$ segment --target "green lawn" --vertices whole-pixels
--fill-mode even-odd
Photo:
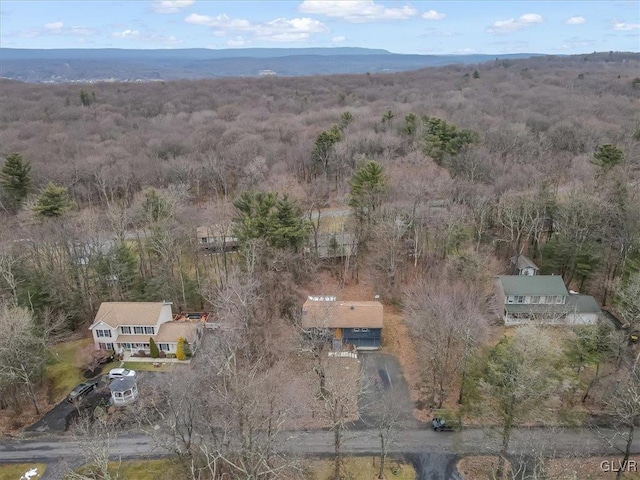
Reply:
[[[182,472],[178,463],[173,459],[157,459],[155,460],[144,460],[116,462],[110,462],[109,467],[109,473],[114,476],[117,474],[118,478],[125,480],[182,480],[187,478]],[[82,467],[76,471],[82,473],[88,473],[91,471],[90,467]]]
[[[80,349],[92,344],[93,340],[89,338],[79,340],[74,340],[57,344],[50,348],[51,352],[51,356],[45,368],[45,374],[48,379],[53,382],[53,390],[52,394],[53,400],[59,400],[65,396],[78,384],[86,380],[82,372],[76,365],[76,352]],[[104,365],[102,369],[103,373],[111,369],[119,366],[120,362],[115,361]]]
[[[57,400],[65,396],[79,383],[85,380],[81,371],[76,365],[76,351],[93,343],[90,337],[85,339],[77,340],[61,343],[51,347],[51,357],[45,368],[46,377],[53,382],[53,398]]]
[[[124,362],[123,367],[131,370],[138,371],[153,371],[164,372],[171,371],[175,369],[186,368],[187,364],[163,363],[161,359],[156,360],[162,365],[159,367],[154,367],[152,362],[140,362],[130,361]]]
[[[114,475],[118,472],[119,478],[126,480],[181,480],[186,478],[175,459],[159,459],[155,460],[147,460],[115,462],[110,463],[110,473]],[[345,480],[376,480],[379,466],[379,457],[348,457],[344,459],[345,473]],[[333,460],[307,460],[304,464],[306,471],[306,479],[311,480],[329,480],[333,473]],[[410,464],[400,463],[388,457],[386,464],[385,473],[385,480],[415,480],[416,476],[414,468]],[[83,467],[78,471],[87,471],[87,467]],[[6,479],[0,476],[0,480]]]
[[[350,457],[344,458],[344,472],[346,480],[372,480],[377,479],[379,467],[379,457]],[[410,464],[400,463],[388,457],[385,464],[385,471],[384,475],[386,480],[416,480],[416,475],[415,470]],[[306,477],[310,480],[328,480],[332,478],[334,465],[333,460],[309,460],[304,463],[308,473]]]
[[[33,480],[37,480],[42,478],[46,468],[46,464],[36,463],[25,463],[23,464],[0,464],[0,480],[20,480],[23,475],[33,468],[37,468],[37,475],[30,478]]]

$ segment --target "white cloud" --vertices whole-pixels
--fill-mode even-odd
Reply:
[[[219,36],[224,36],[229,32],[240,34],[241,33],[249,34],[264,40],[280,42],[289,42],[305,40],[309,38],[312,34],[328,32],[328,28],[321,22],[317,20],[309,18],[296,18],[290,19],[278,18],[268,22],[260,23],[252,23],[244,19],[233,19],[224,14],[213,17],[197,14],[192,14],[184,19],[188,23],[210,27],[214,29],[214,35]]]
[[[178,12],[182,9],[190,6],[194,4],[196,0],[161,0],[159,1],[155,1],[153,5],[153,10],[157,13],[174,13]]]
[[[88,28],[77,26],[70,26],[72,27],[68,28],[67,34],[73,35],[86,36],[92,35],[96,32]]]
[[[138,30],[134,30],[126,29],[126,30],[119,32],[115,32],[110,35],[114,38],[137,38],[140,36],[140,32]]]
[[[74,26],[66,27],[62,21],[57,21],[44,24],[43,28],[27,30],[19,33],[20,37],[32,38],[40,36],[52,35],[61,36],[89,36],[98,33],[94,30],[80,26]]]
[[[441,20],[445,18],[446,14],[438,12],[434,10],[430,10],[422,14],[422,18],[428,20]]]
[[[586,19],[582,16],[573,16],[569,18],[564,22],[564,23],[568,25],[577,25],[586,23]]]
[[[407,5],[394,8],[388,8],[375,3],[374,0],[304,0],[297,9],[303,13],[321,15],[341,19],[353,23],[363,23],[379,21],[384,21],[403,20],[416,16],[419,12],[414,7]]]
[[[460,35],[460,33],[455,31],[448,30],[444,30],[436,28],[431,27],[424,30],[426,31],[418,36],[422,38],[437,37],[451,37]]]
[[[244,46],[246,43],[245,39],[241,36],[235,36],[234,38],[227,41],[227,46],[230,47],[235,48]]]
[[[182,41],[173,35],[165,35],[153,32],[142,32],[138,30],[127,29],[117,32],[113,32],[111,35],[112,38],[127,40],[132,40],[150,43],[155,43],[165,45],[176,45],[182,43]]]
[[[631,31],[640,29],[640,24],[634,24],[621,22],[617,22],[613,24],[613,29],[617,31]]]
[[[341,43],[345,41],[347,37],[343,36],[336,36],[331,39],[331,41],[334,45],[335,44]]]
[[[516,19],[500,20],[496,21],[492,26],[486,30],[492,33],[509,33],[527,28],[536,24],[542,23],[544,20],[541,15],[533,13],[525,14]]]
[[[252,25],[249,21],[241,19],[232,19],[225,14],[223,14],[213,17],[193,13],[186,17],[185,22],[193,24],[202,25],[215,28],[219,28],[242,29],[250,27]]]
[[[58,21],[58,22],[45,23],[44,27],[46,30],[55,31],[61,30],[64,26],[63,22]]]

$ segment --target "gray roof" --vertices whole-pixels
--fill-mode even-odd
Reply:
[[[506,276],[499,276],[498,278],[505,296],[514,295],[560,295],[567,296],[568,292],[561,276],[553,275],[519,276],[521,275],[510,275]]]
[[[125,392],[131,389],[136,385],[136,381],[134,377],[122,377],[113,380],[109,385],[110,392]]]
[[[510,258],[511,264],[515,266],[519,270],[529,267],[534,269],[538,271],[538,267],[527,257],[521,254],[519,254]]]
[[[575,306],[575,311],[578,313],[593,313],[600,314],[601,310],[594,297],[589,295],[577,294],[571,294],[567,299],[567,304],[572,306],[572,312]]]

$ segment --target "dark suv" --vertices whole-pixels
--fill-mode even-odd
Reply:
[[[99,379],[94,379],[82,383],[76,386],[70,393],[66,400],[73,403],[78,401],[88,393],[96,389],[98,385]]]

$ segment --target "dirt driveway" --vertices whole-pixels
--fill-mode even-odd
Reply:
[[[363,393],[359,400],[360,421],[355,423],[354,428],[361,428],[370,427],[376,423],[376,415],[374,405],[379,402],[382,397],[387,395],[391,396],[391,404],[399,410],[399,428],[415,428],[423,425],[412,416],[413,403],[410,397],[408,385],[403,375],[401,365],[393,355],[379,352],[359,352],[359,358],[361,362],[361,378]]]

